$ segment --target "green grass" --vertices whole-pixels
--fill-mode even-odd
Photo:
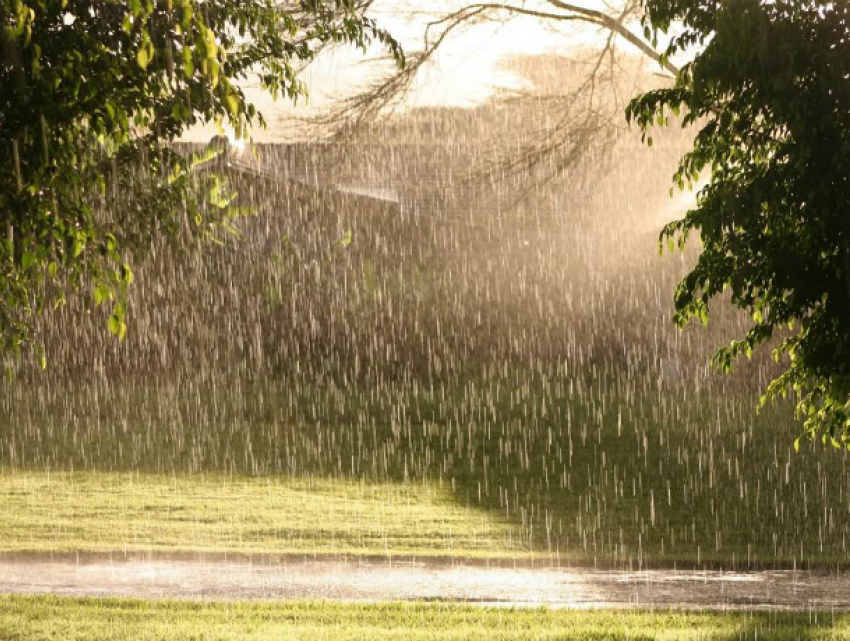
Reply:
[[[266,641],[270,639],[301,639],[313,641],[372,640],[504,640],[545,639],[716,640],[748,639],[800,641],[850,638],[850,621],[846,615],[835,616],[828,613],[785,614],[606,611],[578,611],[535,609],[509,609],[440,604],[341,604],[325,602],[207,603],[183,601],[0,596],[0,638],[11,641],[42,641],[58,639],[65,641],[184,641]]]
[[[850,562],[850,470],[848,453],[808,444],[795,454],[792,444],[798,429],[785,406],[753,416],[754,396],[679,388],[648,388],[639,394],[610,382],[566,379],[509,371],[507,376],[471,378],[451,386],[379,386],[362,391],[312,382],[246,384],[225,390],[174,385],[103,388],[93,387],[20,390],[10,413],[0,417],[0,498],[11,516],[0,521],[0,551],[46,551],[221,552],[251,554],[342,554],[545,559],[555,563],[624,567],[721,565],[725,567],[833,566]]]
[[[153,474],[8,472],[0,474],[0,500],[5,515],[0,522],[0,552],[91,552],[148,553],[305,554],[488,557],[528,557],[535,553],[522,542],[518,526],[490,511],[458,505],[448,483],[373,483],[323,479],[298,479],[231,477],[219,474],[166,476]]]

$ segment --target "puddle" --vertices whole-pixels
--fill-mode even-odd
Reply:
[[[125,561],[80,563],[28,560],[0,561],[0,593],[207,599],[321,599],[370,602],[402,600],[452,601],[502,606],[542,606],[572,608],[618,607],[643,608],[804,610],[814,608],[850,611],[850,582],[843,574],[789,571],[739,572],[662,570],[631,572],[618,571],[490,568],[455,566],[402,565],[377,562],[290,561],[278,563],[163,561]]]

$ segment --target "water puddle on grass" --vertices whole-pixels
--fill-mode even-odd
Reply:
[[[409,600],[461,602],[511,606],[542,606],[570,608],[598,608],[772,609],[781,610],[826,609],[850,611],[850,582],[844,574],[789,571],[736,572],[663,570],[628,572],[575,569],[520,569],[428,564],[351,561],[291,561],[271,563],[178,561],[129,561],[63,562],[26,559],[15,559],[0,561],[0,593],[163,598],[272,600],[277,599],[323,599],[339,601],[388,601]]]

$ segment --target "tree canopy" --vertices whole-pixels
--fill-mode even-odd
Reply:
[[[675,295],[676,321],[682,325],[695,317],[707,320],[711,301],[727,291],[733,304],[751,313],[752,323],[746,335],[717,351],[714,363],[727,372],[736,358],[770,342],[774,358],[786,364],[783,373],[770,383],[761,402],[792,392],[807,433],[850,448],[850,144],[850,4],[823,0],[739,0],[719,2],[702,0],[644,0],[647,35],[673,31],[666,57],[689,50],[698,52],[679,72],[674,86],[645,93],[631,102],[626,115],[646,131],[655,124],[669,124],[671,115],[684,111],[681,123],[700,127],[691,151],[683,157],[674,179],[680,189],[710,171],[710,182],[697,193],[697,206],[662,231],[662,244],[684,244],[695,231],[702,248],[697,263],[680,284]]]
[[[363,47],[375,39],[385,44],[400,64],[404,56],[394,39],[363,14],[365,5],[355,0],[274,0],[203,2],[193,0],[0,0],[0,232],[0,352],[19,352],[22,345],[36,345],[33,320],[51,306],[62,304],[67,292],[90,286],[94,305],[110,305],[108,329],[120,338],[125,334],[126,290],[132,281],[131,263],[149,248],[154,237],[165,235],[183,244],[219,234],[239,212],[227,187],[216,176],[191,174],[192,161],[174,152],[168,144],[198,121],[227,122],[242,137],[250,123],[265,123],[238,83],[256,77],[273,96],[296,99],[307,91],[298,77],[298,65],[310,60],[318,49],[329,43],[349,43]]]

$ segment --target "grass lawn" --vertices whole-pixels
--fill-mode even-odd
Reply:
[[[711,639],[715,640],[750,639],[771,640],[850,639],[850,616],[825,613],[707,613],[693,612],[581,611],[534,609],[506,609],[456,605],[409,603],[367,604],[341,604],[325,602],[199,602],[123,599],[88,599],[0,596],[0,638],[18,641],[44,641],[52,638],[67,641],[180,641],[256,641],[272,639],[346,640],[389,639],[489,640],[558,639],[594,640],[611,639]]]
[[[100,552],[139,553],[186,552],[244,554],[337,554],[527,558],[535,553],[520,540],[520,528],[496,513],[457,504],[448,483],[372,483],[336,480],[230,477],[218,474],[165,476],[152,474],[7,472],[0,474],[0,502],[4,507],[0,527],[0,552]]]
[[[541,560],[555,564],[622,567],[719,565],[725,568],[845,566],[850,560],[850,454],[811,443],[795,452],[792,445],[798,429],[786,407],[770,408],[754,418],[752,397],[709,394],[697,397],[686,390],[649,390],[639,396],[563,381],[537,381],[517,374],[517,386],[477,378],[444,390],[376,389],[371,396],[333,388],[303,388],[298,396],[288,388],[244,387],[239,393],[191,391],[166,385],[134,394],[85,388],[41,400],[23,393],[13,412],[0,418],[3,449],[0,453],[0,552],[81,552],[363,555]]]

